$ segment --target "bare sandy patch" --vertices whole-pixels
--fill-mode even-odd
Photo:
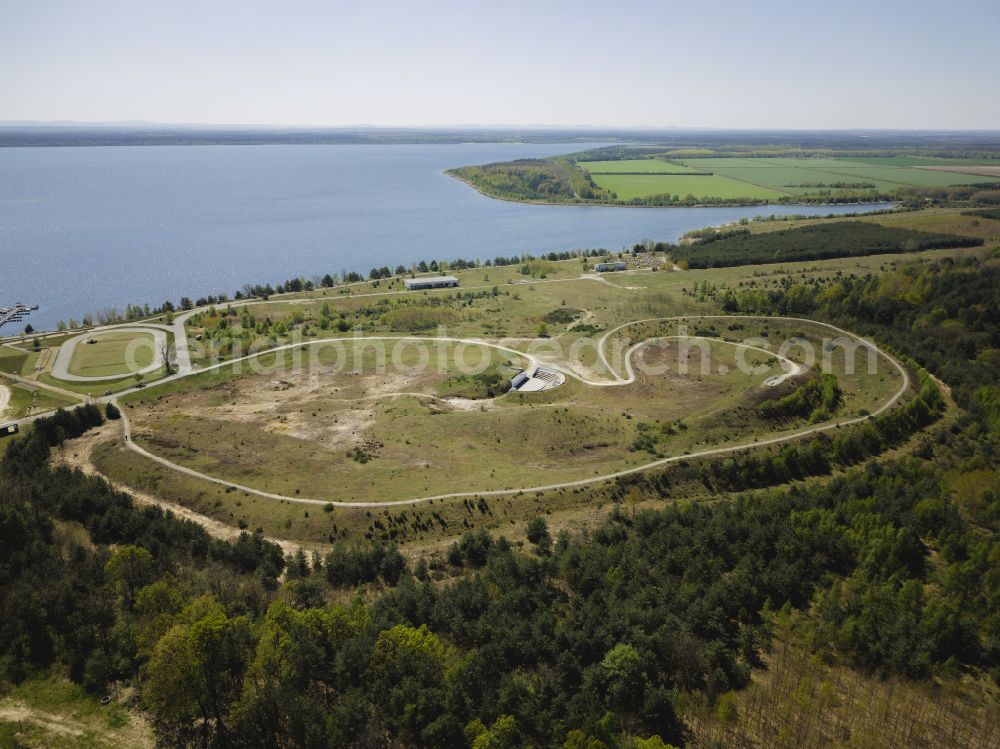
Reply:
[[[22,724],[28,723],[48,733],[77,738],[84,734],[84,730],[71,717],[39,710],[19,701],[11,700],[0,704],[0,720],[5,722]]]
[[[58,712],[14,697],[8,697],[0,700],[0,721],[7,724],[16,724],[18,730],[14,732],[15,745],[38,747],[61,746],[116,747],[126,746],[135,749],[152,749],[156,744],[153,728],[143,716],[132,711],[127,711],[127,722],[117,727],[111,727],[103,711],[87,715],[79,713],[78,709],[83,706],[71,705]],[[117,704],[124,705],[124,694],[118,693]]]
[[[642,287],[615,283],[610,280],[605,273],[593,273],[581,274],[580,279],[594,280],[616,288],[628,290],[638,290]],[[617,273],[625,273],[621,271]]]
[[[380,403],[399,398],[408,397],[436,403],[439,407],[467,410],[480,408],[479,400],[472,406],[459,399],[442,398],[420,390],[429,386],[429,378],[400,372],[361,374],[342,372],[335,374],[310,374],[288,372],[278,376],[250,376],[209,389],[168,396],[152,407],[154,411],[187,417],[252,425],[266,431],[308,441],[328,451],[339,452],[359,444],[369,437],[378,417]]]
[[[353,445],[363,439],[375,422],[375,411],[371,408],[348,408],[337,410],[335,415],[321,416],[316,412],[316,417],[312,417],[313,411],[285,415],[282,421],[268,425],[272,430],[298,438],[314,442],[331,451]]]
[[[9,406],[11,395],[10,389],[4,385],[0,385],[0,421],[2,421]]]
[[[586,310],[582,310],[584,314],[579,318],[570,323],[567,327],[567,332],[571,331],[577,326],[589,323],[595,317],[593,311],[584,309]]]
[[[334,380],[318,376],[308,377],[287,374],[281,377],[257,376],[223,384],[216,388],[169,396],[153,408],[189,417],[255,425],[263,430],[309,440],[327,449],[337,450],[354,443],[375,421],[375,412],[364,403],[364,387],[361,376],[347,374]]]
[[[496,404],[495,399],[473,399],[457,397],[449,397],[447,398],[435,398],[433,399],[444,403],[458,410],[469,411],[494,411],[499,410],[499,406]]]

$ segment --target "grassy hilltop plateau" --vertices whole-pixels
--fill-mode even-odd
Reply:
[[[19,426],[0,448],[0,747],[505,747],[637,749],[659,747],[996,747],[1000,739],[1000,162],[987,147],[893,153],[710,145],[706,147],[618,146],[557,158],[458,168],[451,173],[490,196],[512,200],[639,205],[897,200],[899,208],[871,215],[743,221],[612,250],[591,249],[473,261],[431,258],[409,267],[294,279],[78,321],[0,342],[0,423]],[[409,290],[406,282],[443,274],[458,286]]]

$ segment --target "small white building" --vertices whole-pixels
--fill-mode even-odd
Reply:
[[[455,287],[459,286],[459,282],[457,278],[452,276],[429,276],[422,277],[403,279],[407,290],[415,290],[437,288]]]
[[[613,261],[609,262],[602,262],[595,264],[594,268],[598,272],[603,272],[622,271],[627,269],[627,263],[623,261]]]

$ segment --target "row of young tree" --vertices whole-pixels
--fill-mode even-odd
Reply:
[[[956,146],[943,146],[934,148],[907,146],[880,148],[866,148],[845,144],[841,147],[826,144],[813,146],[799,144],[763,145],[720,143],[710,145],[704,142],[693,142],[685,144],[678,143],[672,147],[625,144],[606,146],[570,154],[566,157],[576,162],[630,160],[641,158],[683,159],[714,158],[825,158],[837,157],[846,158],[929,157],[993,161],[1000,158],[996,149],[975,150],[966,145]]]
[[[894,200],[897,196],[874,191],[845,192],[833,194],[828,191],[818,191],[814,195],[782,195],[776,198],[740,197],[715,197],[706,195],[684,194],[657,194],[615,201],[626,205],[667,207],[676,206],[750,206],[780,204],[833,205],[867,203]]]
[[[747,229],[735,229],[722,232],[700,234],[696,243],[684,245],[657,244],[654,249],[666,252],[676,261],[685,261],[690,268],[708,268],[779,262],[789,262],[909,252],[931,249],[981,246],[984,241],[980,238],[884,226],[873,222],[852,221],[814,224],[762,233],[753,233]]]
[[[1000,208],[992,208],[990,209],[976,209],[963,212],[963,215],[985,218],[1000,221]]]
[[[916,433],[937,421],[943,413],[945,404],[938,385],[926,372],[919,372],[919,389],[903,405],[871,419],[780,447],[742,452],[726,458],[683,462],[673,470],[629,475],[618,480],[615,495],[621,501],[634,489],[646,494],[669,496],[674,487],[695,483],[711,493],[722,494],[776,485],[825,475],[857,465],[900,445]],[[830,380],[823,379],[806,384],[788,397],[762,404],[766,407],[780,404],[779,419],[793,415],[785,407],[799,407],[799,398],[803,400],[799,416],[809,416],[818,410],[825,411],[830,407],[822,404],[824,389],[830,396],[829,404],[839,395],[830,386]]]

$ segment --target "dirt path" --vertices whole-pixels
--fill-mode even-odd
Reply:
[[[117,489],[129,494],[139,503],[158,506],[162,509],[171,511],[175,515],[199,524],[213,537],[227,541],[235,540],[243,531],[213,518],[196,512],[182,505],[165,500],[114,481],[100,471],[94,464],[92,458],[92,451],[98,443],[118,439],[118,425],[114,422],[108,422],[100,427],[90,431],[80,438],[68,442],[52,452],[54,463],[76,468],[89,475],[100,476]],[[301,547],[293,542],[274,538],[267,538],[267,540],[279,545],[286,555],[297,553]]]
[[[85,718],[74,714],[54,712],[30,705],[24,701],[10,698],[0,701],[0,722],[19,726],[14,737],[27,742],[16,746],[64,746],[113,747],[128,746],[137,749],[153,749],[156,743],[151,726],[136,714],[130,712],[128,723],[120,727],[113,728],[106,724],[107,719],[101,715]]]
[[[11,392],[9,388],[3,385],[0,385],[0,421],[3,421],[5,413],[9,405],[11,396]]]
[[[54,348],[43,348],[35,362],[34,369],[36,378],[38,373],[44,372],[51,369],[51,363],[55,358],[57,350]]]
[[[598,273],[588,273],[580,276],[581,279],[593,280],[615,288],[630,290],[637,290],[642,287],[632,286],[614,283],[608,279],[605,275]],[[625,273],[628,271],[618,271],[621,273]]]
[[[84,731],[73,719],[68,716],[49,712],[34,708],[23,702],[11,700],[0,705],[0,721],[11,723],[23,724],[28,723],[48,733],[57,734],[61,736],[77,738],[82,736]]]
[[[32,379],[9,373],[0,373],[0,376],[11,381],[28,386],[32,388],[38,388],[50,391],[65,397],[73,401],[87,401],[87,396],[39,381]]]

